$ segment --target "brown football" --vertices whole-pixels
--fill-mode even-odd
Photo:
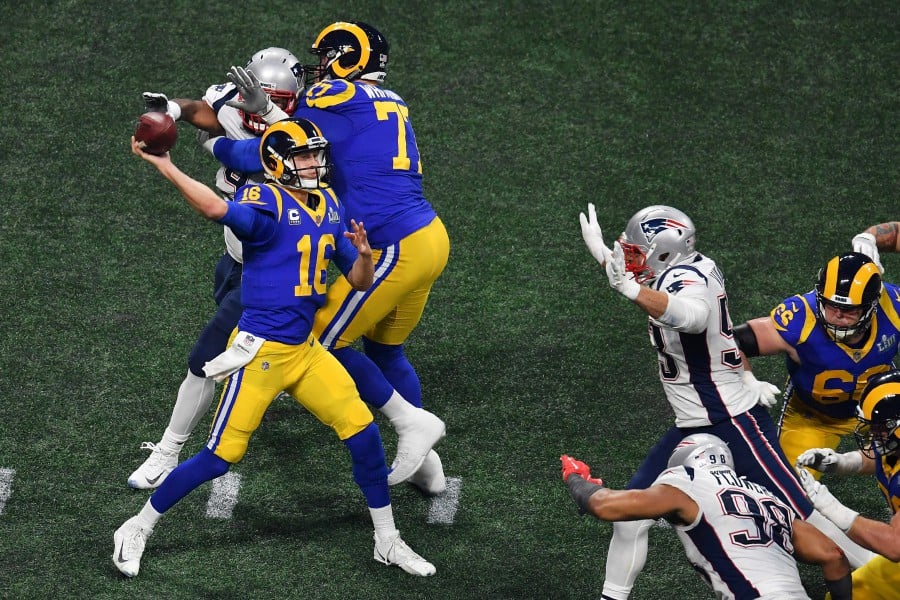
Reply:
[[[135,139],[144,144],[143,151],[157,155],[165,154],[173,147],[177,139],[178,132],[176,123],[172,117],[164,112],[148,112],[140,115],[134,134]]]

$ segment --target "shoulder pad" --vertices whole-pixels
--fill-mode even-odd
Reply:
[[[210,85],[202,97],[211,106],[224,97],[229,97],[235,95],[236,90],[234,84],[230,82]]]
[[[345,102],[353,98],[356,93],[356,89],[355,85],[347,81],[339,79],[319,82],[308,89],[304,95],[304,101],[308,107],[317,108],[324,108]]]
[[[698,269],[689,265],[680,265],[672,267],[664,272],[657,285],[657,289],[672,294],[677,294],[686,287],[697,286],[707,287],[708,283],[707,277]]]

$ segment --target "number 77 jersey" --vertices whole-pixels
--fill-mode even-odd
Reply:
[[[308,119],[317,125],[331,145],[331,158],[334,168],[330,183],[346,208],[347,217],[364,222],[373,248],[383,248],[400,240],[430,223],[437,216],[422,192],[422,163],[405,101],[396,93],[371,84],[341,80],[330,80],[318,83],[307,90],[294,116]]]

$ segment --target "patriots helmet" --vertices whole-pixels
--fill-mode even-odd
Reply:
[[[619,240],[625,255],[626,270],[634,274],[635,279],[639,284],[651,283],[669,267],[692,258],[695,254],[696,230],[692,221],[684,212],[668,206],[654,205],[642,209],[632,216]]]
[[[310,121],[300,118],[288,118],[268,127],[262,138],[260,146],[260,156],[266,175],[279,184],[287,188],[308,190],[320,187],[330,167],[328,156],[328,143],[318,128]],[[295,164],[294,157],[305,153],[314,153],[318,166],[300,168]]]
[[[874,318],[883,288],[880,272],[876,264],[867,255],[856,252],[848,252],[833,258],[819,271],[815,287],[817,308],[816,317],[818,321],[835,341],[841,342],[868,331]],[[835,325],[828,322],[825,317],[825,306],[847,311],[857,309],[861,312],[856,322],[850,325]]]
[[[859,423],[855,432],[856,441],[863,454],[870,458],[878,458],[882,456],[900,454],[900,370],[890,370],[870,377],[867,383],[857,407]]]
[[[245,68],[256,76],[262,88],[269,96],[274,104],[278,105],[286,114],[291,115],[297,107],[300,95],[305,85],[305,77],[303,68],[295,55],[283,48],[269,47],[255,53],[248,62]],[[267,128],[266,122],[258,115],[240,110],[240,114],[245,128],[256,135],[261,135]]]
[[[312,83],[328,79],[343,79],[350,81],[357,79],[370,80],[382,84],[385,78],[389,51],[389,45],[384,35],[372,26],[359,21],[353,22],[336,22],[324,28],[318,35],[309,51],[319,57],[319,64],[303,66],[310,76]]]
[[[710,467],[725,467],[735,470],[734,462],[732,454],[727,445],[721,438],[711,434],[698,433],[687,436],[681,440],[670,456],[668,463],[668,468],[683,466],[695,469]]]

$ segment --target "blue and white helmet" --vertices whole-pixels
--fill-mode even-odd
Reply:
[[[727,445],[722,439],[712,434],[699,433],[687,436],[678,444],[670,456],[668,463],[668,468],[683,466],[695,469],[703,468],[726,467],[734,470],[734,462],[732,454]]]
[[[625,254],[626,271],[633,273],[638,283],[650,283],[671,266],[693,258],[695,254],[696,229],[692,221],[684,212],[668,206],[654,205],[642,209],[632,216],[619,240]]]

